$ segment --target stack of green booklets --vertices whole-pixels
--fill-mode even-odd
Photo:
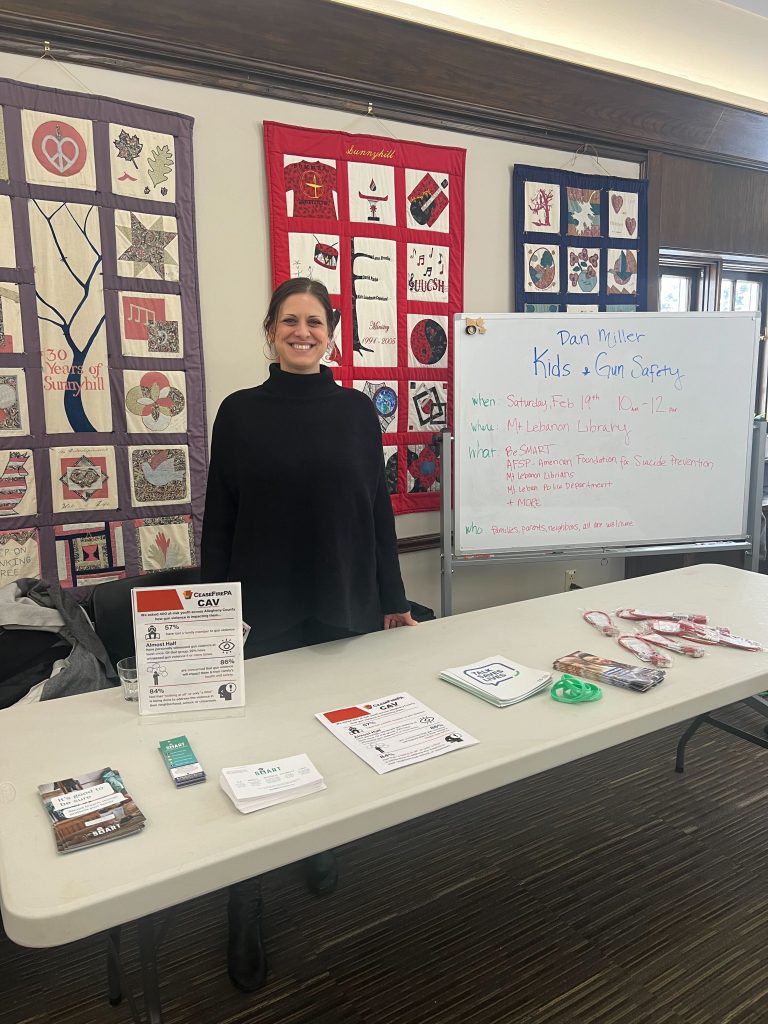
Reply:
[[[168,770],[177,788],[181,788],[206,781],[206,774],[193,751],[187,736],[183,735],[166,740],[160,741],[159,749]]]
[[[548,687],[551,682],[551,673],[523,666],[499,655],[494,655],[472,664],[444,670],[440,674],[440,678],[498,707],[506,707],[524,700]]]

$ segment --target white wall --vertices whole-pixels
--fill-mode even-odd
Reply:
[[[221,400],[234,390],[259,383],[267,374],[267,360],[260,325],[270,296],[269,225],[261,122],[268,119],[305,126],[369,133],[466,148],[465,309],[477,312],[504,312],[513,308],[511,189],[512,167],[517,163],[561,167],[572,160],[568,153],[434,130],[257,97],[44,60],[30,63],[29,57],[0,53],[0,77],[56,88],[96,94],[194,116],[194,138],[198,260],[209,429]],[[523,567],[464,570],[456,589],[456,611],[465,610],[562,590],[563,563]],[[402,558],[409,597],[439,609],[439,552],[430,550]],[[622,560],[600,561],[579,562],[579,583],[598,583],[621,577]],[[438,513],[419,513],[397,518],[400,537],[438,532]],[[604,172],[637,178],[638,165],[604,158]],[[592,158],[578,157],[571,169],[588,173],[600,173]]]

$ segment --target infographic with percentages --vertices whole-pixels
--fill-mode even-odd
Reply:
[[[214,711],[243,706],[245,702],[243,669],[241,595],[239,582],[218,584],[197,584],[192,586],[135,588],[132,592],[140,715],[185,711]]]

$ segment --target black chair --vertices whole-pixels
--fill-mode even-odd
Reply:
[[[200,568],[191,567],[166,570],[104,583],[94,587],[90,599],[90,614],[96,631],[114,666],[119,660],[134,655],[134,642],[131,599],[131,591],[136,587],[193,585],[200,582]]]

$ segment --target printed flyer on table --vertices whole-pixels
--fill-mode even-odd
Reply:
[[[475,744],[477,740],[442,717],[407,693],[400,693],[362,703],[358,705],[319,713],[314,716],[340,740],[380,774]]]

